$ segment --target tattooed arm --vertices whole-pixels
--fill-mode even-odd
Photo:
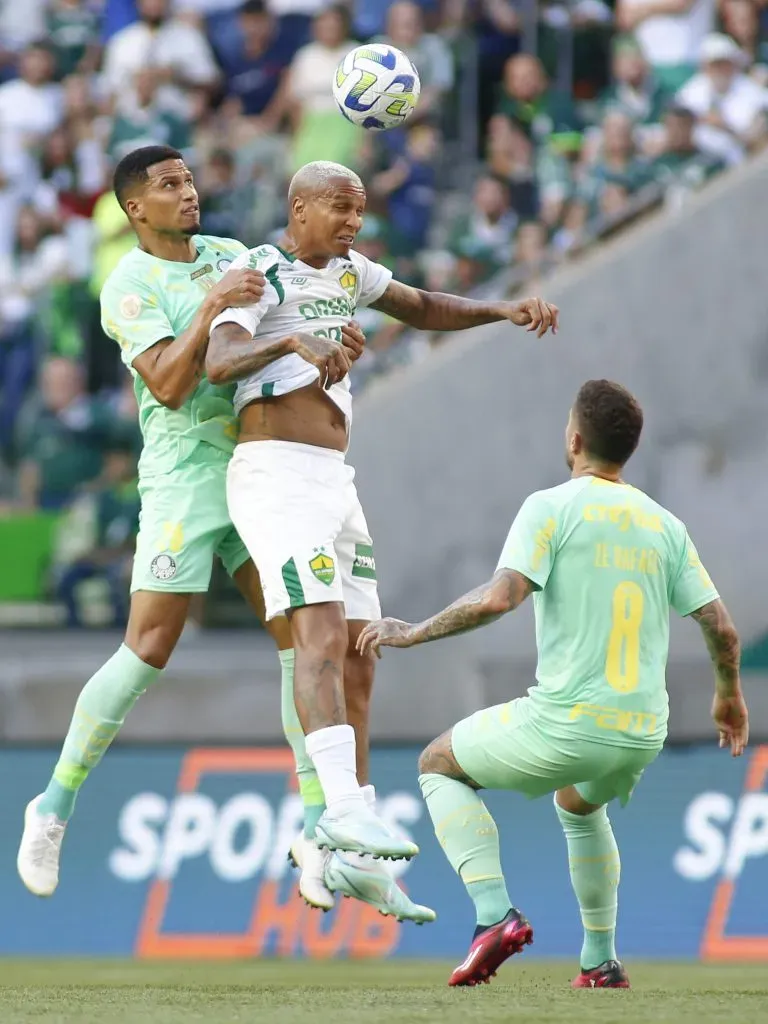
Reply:
[[[748,741],[749,728],[747,707],[741,692],[740,675],[740,644],[738,634],[725,605],[720,599],[715,599],[692,613],[691,617],[699,623],[715,668],[715,695],[712,707],[712,717],[718,730],[720,747],[729,747],[733,756],[741,756]]]
[[[215,327],[211,334],[205,366],[208,379],[215,384],[222,384],[239,380],[259,372],[271,363],[288,354],[294,353],[318,368],[320,384],[326,388],[339,381],[348,373],[350,366],[350,356],[345,346],[331,340],[304,333],[299,333],[277,340],[255,340],[246,329],[234,322],[224,322]]]
[[[457,600],[443,611],[419,624],[409,624],[396,619],[386,618],[370,624],[363,629],[358,639],[358,650],[363,654],[370,652],[378,654],[380,646],[408,647],[454,635],[465,633],[489,624],[520,605],[535,588],[529,579],[516,571],[508,569],[499,569],[492,579]]]
[[[551,329],[553,333],[557,332],[559,311],[557,307],[538,298],[526,299],[516,302],[503,301],[487,303],[449,294],[421,290],[393,280],[378,300],[371,307],[419,330],[454,331],[506,320],[542,335]]]
[[[717,598],[690,615],[700,626],[715,669],[716,692],[720,697],[729,698],[740,692],[740,645],[739,636],[723,601]]]

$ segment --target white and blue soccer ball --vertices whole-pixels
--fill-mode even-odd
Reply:
[[[420,81],[417,69],[408,56],[394,47],[384,44],[366,44],[351,50],[338,65],[333,79],[333,94],[340,111],[348,120],[368,130],[381,131],[401,127],[412,114],[420,96]]]

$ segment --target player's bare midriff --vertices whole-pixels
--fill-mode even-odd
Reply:
[[[281,396],[258,399],[250,403],[241,410],[238,443],[271,440],[278,440],[311,445],[344,452],[348,443],[346,416],[318,385],[314,384]]]

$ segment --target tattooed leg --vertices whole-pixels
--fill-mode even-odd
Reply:
[[[452,730],[447,730],[429,744],[422,753],[419,760],[419,774],[436,774],[452,779],[478,790],[482,788],[463,772],[454,756],[451,742]]]
[[[291,613],[291,627],[295,651],[294,694],[297,713],[306,737],[306,750],[315,768],[329,809],[354,801],[362,806],[363,801],[356,775],[356,748],[354,730],[346,722],[343,671],[348,639],[343,605],[337,602],[307,605]]]

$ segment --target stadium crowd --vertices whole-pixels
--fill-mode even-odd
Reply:
[[[115,622],[124,618],[124,581],[136,519],[135,455],[139,441],[132,390],[114,345],[101,333],[98,300],[101,284],[135,239],[109,185],[112,166],[129,150],[155,141],[180,148],[197,176],[204,233],[234,236],[251,245],[274,236],[285,222],[284,189],[293,170],[311,159],[333,159],[358,169],[369,185],[369,212],[356,248],[392,268],[400,278],[434,288],[468,290],[510,267],[519,283],[534,279],[625,213],[644,192],[679,197],[758,149],[768,137],[768,4],[763,0],[447,0],[353,0],[349,7],[318,0],[0,0],[0,519],[37,511],[60,514],[84,501],[90,509],[89,542],[55,572],[52,583],[74,626],[80,619],[74,594],[81,581],[98,574],[109,583]],[[423,95],[406,129],[378,135],[361,132],[338,114],[331,92],[332,71],[355,41],[387,41],[409,53],[421,73]],[[370,348],[355,370],[357,388],[401,358],[414,358],[430,342],[402,338],[399,325],[372,311],[359,311]]]

